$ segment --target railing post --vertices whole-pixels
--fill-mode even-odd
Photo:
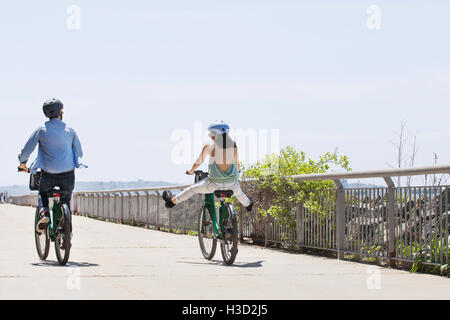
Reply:
[[[156,192],[157,196],[156,207],[156,226],[157,230],[160,230],[159,220],[160,216],[160,199],[161,195],[160,194],[157,190]]]
[[[117,221],[117,194],[115,191],[113,194],[114,207],[114,211],[113,220],[116,221]]]
[[[123,222],[124,220],[124,207],[125,197],[124,192],[120,192],[121,200],[121,211],[120,222]]]
[[[126,220],[126,222],[130,222],[132,205],[132,192],[127,192],[128,198],[128,205],[127,214],[128,220]]]
[[[69,208],[72,214],[76,211],[76,209],[77,195],[75,194],[73,194],[71,204],[71,208]]]
[[[140,223],[141,215],[141,209],[140,207],[141,205],[140,192],[136,192],[137,200],[137,204],[136,219],[136,223]]]
[[[102,204],[101,217],[104,218],[105,218],[105,199],[106,193],[101,192],[103,193],[101,193],[102,199]]]
[[[171,233],[173,232],[172,227],[172,209],[169,208],[169,232]],[[186,201],[183,205],[184,209],[185,207]]]
[[[150,197],[150,193],[147,191],[145,191],[146,198],[146,202],[145,219],[145,223],[148,227],[149,223],[149,207]]]
[[[386,222],[387,220],[388,238],[388,262],[391,267],[395,267],[395,263],[394,259],[396,254],[395,241],[395,221],[396,215],[395,192],[395,185],[391,177],[383,177],[388,187],[387,196],[386,201],[387,199]]]
[[[243,221],[244,209],[241,205],[241,207],[239,211],[238,224],[239,238],[239,242],[242,243],[243,241]]]
[[[94,215],[95,217],[99,217],[99,195],[100,194],[96,193],[94,195]]]
[[[345,195],[343,186],[340,180],[336,179],[334,182],[337,188],[336,193],[336,233],[337,257],[338,259],[342,259],[344,256],[345,232]]]
[[[304,206],[302,201],[301,203],[299,203],[296,209],[296,226],[297,240],[297,244],[299,248],[299,252],[303,253],[304,249]]]
[[[264,234],[264,246],[266,247],[268,246],[268,242],[269,232],[270,223],[267,218],[264,218],[264,229],[265,227]]]
[[[105,211],[105,218],[109,219],[111,218],[111,214],[110,210],[111,206],[111,194],[109,191],[107,194],[107,202],[106,200],[107,205]]]

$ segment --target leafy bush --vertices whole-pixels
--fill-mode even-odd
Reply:
[[[280,223],[295,229],[296,222],[294,210],[299,203],[303,202],[305,208],[309,209],[313,212],[325,214],[320,204],[319,197],[321,191],[335,188],[334,182],[330,180],[326,181],[316,181],[296,182],[291,176],[298,175],[330,172],[333,166],[346,171],[350,171],[348,157],[344,155],[339,155],[337,151],[320,156],[319,160],[315,161],[311,159],[307,159],[305,153],[301,151],[296,151],[292,146],[281,150],[279,155],[277,154],[268,155],[265,159],[247,168],[243,168],[244,176],[248,178],[255,178],[257,183],[243,183],[243,189],[257,204],[257,211],[260,216],[276,218]]]

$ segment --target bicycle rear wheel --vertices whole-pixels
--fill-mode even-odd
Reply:
[[[65,204],[61,204],[62,215],[59,223],[58,230],[58,234],[55,240],[55,251],[58,262],[61,265],[65,265],[69,258],[71,246],[71,232],[70,227],[71,229],[70,212],[68,206]]]
[[[211,260],[214,256],[216,251],[217,243],[217,239],[214,234],[214,229],[212,217],[211,212],[209,207],[203,206],[199,212],[198,225],[198,235],[200,247],[201,251],[203,255],[207,260]]]
[[[238,252],[238,231],[237,216],[234,208],[231,203],[226,203],[226,207],[228,211],[228,216],[222,223],[223,236],[225,236],[221,242],[221,251],[224,262],[227,265],[232,265],[234,262]]]
[[[50,239],[48,231],[48,227],[43,231],[39,233],[36,229],[37,222],[38,222],[40,217],[39,212],[39,208],[40,207],[36,208],[34,224],[35,242],[38,255],[41,260],[45,260],[48,256],[50,247]]]

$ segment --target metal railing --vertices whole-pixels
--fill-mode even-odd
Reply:
[[[336,252],[338,258],[343,258],[344,254],[352,254],[387,259],[392,263],[396,261],[413,261],[417,254],[422,254],[426,262],[434,264],[444,264],[449,262],[449,240],[450,186],[424,186],[396,187],[391,177],[450,173],[450,166],[429,167],[372,171],[316,174],[293,176],[296,181],[333,180],[337,188],[326,190],[320,190],[321,213],[310,211],[301,202],[295,210],[296,228],[281,225],[276,219],[270,219],[240,211],[239,216],[240,239],[246,238],[264,242],[267,245],[271,243],[289,244],[301,248],[314,248]],[[162,190],[171,190],[175,193],[189,186],[172,186],[165,188],[157,188],[80,192],[74,193],[71,206],[73,212],[112,221],[129,222],[173,230],[196,231],[198,214],[203,201],[200,194],[170,209],[165,208],[161,195]],[[342,179],[375,178],[380,177],[384,179],[387,187],[365,188],[343,188]],[[20,205],[37,205],[37,195],[10,198],[11,202]],[[246,179],[245,183],[254,183],[254,180]]]

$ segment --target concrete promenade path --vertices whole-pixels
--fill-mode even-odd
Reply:
[[[235,265],[229,267],[222,264],[219,247],[214,259],[210,262],[202,258],[196,236],[178,235],[136,227],[105,222],[78,216],[73,217],[74,238],[70,259],[67,266],[58,266],[52,242],[48,261],[40,261],[37,255],[34,242],[33,225],[34,208],[0,204],[0,299],[199,299],[402,299],[450,299],[450,279],[433,275],[419,274],[375,266],[287,252],[248,245],[240,246]]]

